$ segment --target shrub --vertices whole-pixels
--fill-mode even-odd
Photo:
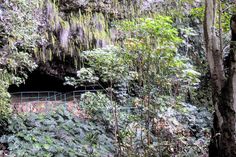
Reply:
[[[16,155],[17,157],[26,156],[30,157],[31,156],[44,157],[57,156],[55,157],[66,156],[70,157],[79,156],[106,156],[114,154],[113,140],[112,135],[110,135],[106,132],[104,127],[100,125],[87,120],[81,119],[79,117],[75,117],[69,112],[65,108],[61,108],[56,111],[45,114],[29,114],[24,116],[16,115],[12,117],[9,121],[9,126],[8,128],[11,133],[10,135],[5,135],[0,138],[0,143],[8,143],[10,152],[10,155]]]

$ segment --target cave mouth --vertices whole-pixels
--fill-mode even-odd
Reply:
[[[67,85],[63,85],[64,81],[64,80],[61,79],[56,77],[57,76],[51,76],[39,70],[36,70],[34,71],[28,75],[28,79],[25,82],[25,83],[18,86],[14,85],[11,85],[8,90],[11,93],[29,91],[55,91],[59,92],[64,93],[76,90],[74,87]]]
[[[64,81],[65,80],[61,79],[65,77],[55,76],[53,76],[46,73],[41,70],[37,69],[36,70],[29,74],[27,79],[24,81],[26,82],[18,86],[16,85],[12,85],[8,88],[8,92],[10,93],[25,92],[35,92],[40,91],[38,92],[47,91],[53,91],[63,93],[67,93],[80,90],[81,92],[83,91],[87,91],[100,90],[104,89],[104,85],[106,88],[106,85],[102,84],[102,83],[98,85],[99,84],[94,85],[80,86],[76,88],[72,86],[66,85],[64,85]]]

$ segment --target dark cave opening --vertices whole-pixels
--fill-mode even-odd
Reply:
[[[106,84],[100,83],[96,85],[87,85],[86,87],[82,86],[76,88],[72,86],[66,85],[64,85],[64,80],[61,78],[64,78],[64,76],[52,76],[43,71],[39,69],[37,69],[28,75],[28,79],[25,82],[25,83],[18,86],[14,85],[11,85],[8,90],[10,94],[11,93],[19,92],[32,91],[36,92],[39,91],[54,91],[62,93],[67,93],[73,91],[79,90],[83,91],[87,91],[100,90],[104,89],[105,86],[106,88]]]
[[[64,81],[65,80],[60,79],[55,76],[51,76],[39,70],[36,70],[30,74],[29,75],[28,79],[24,82],[26,83],[19,85],[21,86],[11,85],[8,90],[10,93],[26,91],[55,91],[64,93],[76,90],[78,90],[73,87],[68,85],[63,85]]]

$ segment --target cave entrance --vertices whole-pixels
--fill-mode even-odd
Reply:
[[[8,90],[10,94],[11,93],[16,93],[28,91],[26,92],[35,91],[33,92],[49,91],[53,91],[61,93],[68,93],[74,91],[79,91],[83,92],[90,91],[94,91],[103,90],[105,85],[98,83],[100,84],[94,84],[85,86],[81,86],[76,88],[72,87],[74,86],[64,85],[64,79],[63,81],[64,76],[52,76],[38,69],[37,69],[28,75],[28,79],[25,82],[25,83],[18,86],[14,85],[11,85]]]
[[[64,81],[64,80],[61,79],[56,77],[57,76],[51,76],[47,74],[40,71],[40,70],[36,70],[29,74],[29,75],[28,79],[24,82],[26,83],[19,85],[21,86],[11,85],[9,88],[9,92],[11,93],[29,91],[55,91],[59,92],[64,93],[76,90],[74,87],[66,85],[63,85]]]
[[[74,87],[68,85],[64,85],[64,79],[63,81],[64,76],[53,76],[46,73],[41,70],[37,69],[31,73],[25,83],[19,86],[11,85],[8,90],[11,95],[11,103],[13,107],[14,112],[18,113],[23,112],[41,112],[48,111],[55,108],[57,106],[62,104],[66,104],[68,108],[72,110],[73,107],[76,107],[75,101],[79,100],[81,95],[86,92],[96,92],[101,90],[103,88],[94,85],[90,86],[74,88]]]

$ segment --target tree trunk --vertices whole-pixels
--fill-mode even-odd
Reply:
[[[206,6],[204,24],[204,31],[206,46],[206,52],[210,70],[213,93],[212,98],[214,106],[215,111],[214,116],[214,122],[212,132],[211,142],[209,148],[209,157],[236,157],[236,94],[236,46],[233,41],[236,41],[236,16],[231,17],[231,27],[232,35],[231,50],[229,56],[225,60],[225,65],[229,65],[224,67],[223,60],[223,54],[219,43],[220,39],[216,35],[215,28],[217,1],[215,0],[205,0]]]

